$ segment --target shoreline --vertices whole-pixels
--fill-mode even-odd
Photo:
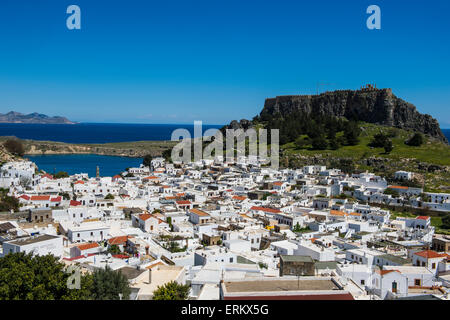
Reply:
[[[45,141],[26,139],[20,139],[24,145],[25,151],[24,156],[49,155],[91,154],[136,158],[142,158],[147,155],[150,155],[154,157],[161,156],[164,151],[172,148],[178,142],[165,140],[161,141],[144,141],[118,142],[98,144],[88,144],[82,143],[78,144],[53,141]],[[0,143],[2,143],[8,139],[15,138],[11,136],[0,136]]]

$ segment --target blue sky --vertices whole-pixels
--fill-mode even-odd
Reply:
[[[368,82],[376,82],[378,87],[391,87],[396,95],[416,105],[419,111],[436,117],[443,128],[450,128],[450,40],[450,2],[446,0],[413,1],[393,0],[297,1],[209,0],[159,1],[39,0],[1,0],[0,5],[0,113],[14,110],[26,113],[37,111],[50,115],[63,115],[77,122],[193,123],[196,119],[208,124],[224,124],[234,119],[251,118],[261,111],[265,98],[279,95],[315,93],[317,82],[334,83],[326,89],[356,89]],[[81,30],[68,30],[66,26],[66,7],[75,3],[81,7]],[[366,8],[373,3],[381,7],[381,30],[367,30],[366,25]]]

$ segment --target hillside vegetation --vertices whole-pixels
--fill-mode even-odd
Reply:
[[[360,126],[362,130],[360,135],[358,144],[351,146],[342,146],[336,150],[312,150],[310,145],[300,149],[292,142],[283,145],[282,147],[287,154],[300,154],[308,156],[320,155],[341,158],[349,158],[360,159],[374,156],[396,160],[415,159],[432,164],[446,166],[450,166],[450,146],[434,138],[425,137],[425,142],[420,146],[409,146],[404,143],[413,136],[415,132],[390,127],[366,123],[362,123]],[[368,146],[377,133],[390,134],[394,129],[397,135],[390,138],[393,145],[393,149],[390,153],[386,153],[384,148],[375,148]]]

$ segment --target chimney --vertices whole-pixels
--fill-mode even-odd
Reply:
[[[152,272],[152,268],[149,268],[149,274],[148,283],[151,284]]]

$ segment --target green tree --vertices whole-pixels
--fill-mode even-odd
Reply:
[[[56,179],[65,178],[69,177],[69,174],[68,173],[63,171],[60,171],[58,172],[54,175],[55,180]]]
[[[295,141],[294,143],[297,148],[300,149],[305,148],[306,146],[311,144],[311,139],[309,137],[299,136]]]
[[[61,192],[63,193],[59,193],[59,196],[62,196],[64,200],[70,200],[70,196],[69,193],[65,192]]]
[[[112,200],[116,198],[111,194],[109,192],[105,197],[104,199],[108,200]]]
[[[162,152],[162,156],[167,162],[171,162],[172,160],[171,161],[171,156],[172,148],[168,149],[167,149]]]
[[[114,244],[110,246],[109,246],[107,251],[112,254],[120,254],[121,252],[120,247]]]
[[[388,154],[393,150],[393,146],[392,141],[388,139],[385,143],[383,147],[384,149],[386,154]]]
[[[189,297],[190,285],[181,285],[174,281],[172,281],[167,283],[163,286],[158,286],[156,290],[153,293],[153,300],[185,300]]]
[[[14,211],[18,211],[19,209],[19,200],[16,198],[5,194],[1,194],[0,205],[0,211],[9,211],[13,210]]]
[[[344,135],[346,142],[346,144],[351,146],[353,145],[357,145],[359,142],[359,137],[361,133],[361,129],[356,121],[349,121],[347,125],[344,128]]]
[[[3,144],[7,151],[15,155],[22,156],[24,155],[25,151],[25,149],[21,140],[17,139],[9,139]]]
[[[152,166],[151,165],[152,156],[149,154],[148,154],[144,156],[143,161],[143,165],[148,167]]]
[[[383,134],[384,133],[375,134],[372,140],[369,144],[369,146],[376,148],[383,148],[389,140],[389,138],[388,136]]]
[[[444,229],[450,229],[450,214],[446,214],[442,219],[442,223],[441,227]]]
[[[105,269],[96,269],[93,274],[93,282],[92,295],[93,299],[98,300],[119,300],[120,298],[119,294],[122,294],[122,299],[125,300],[129,299],[131,291],[127,278],[119,271],[115,271],[107,266]]]
[[[419,133],[415,133],[406,143],[407,145],[412,146],[420,146],[424,143],[424,139],[423,135]]]
[[[318,136],[312,139],[312,149],[317,150],[324,150],[327,148],[328,144],[324,136]]]
[[[383,193],[388,195],[392,195],[394,197],[398,197],[399,195],[398,191],[395,190],[390,188],[387,188]]]
[[[298,222],[297,223],[293,229],[293,232],[300,232],[302,228],[300,226]]]
[[[331,150],[336,150],[340,148],[340,144],[338,139],[336,137],[329,139],[329,146]]]
[[[88,275],[81,275],[81,289],[69,289],[67,285],[67,281],[70,275],[65,272],[65,265],[59,262],[55,256],[51,255],[40,256],[22,253],[10,253],[0,259],[0,300],[83,300],[90,299],[90,290],[92,286],[92,278]]]

